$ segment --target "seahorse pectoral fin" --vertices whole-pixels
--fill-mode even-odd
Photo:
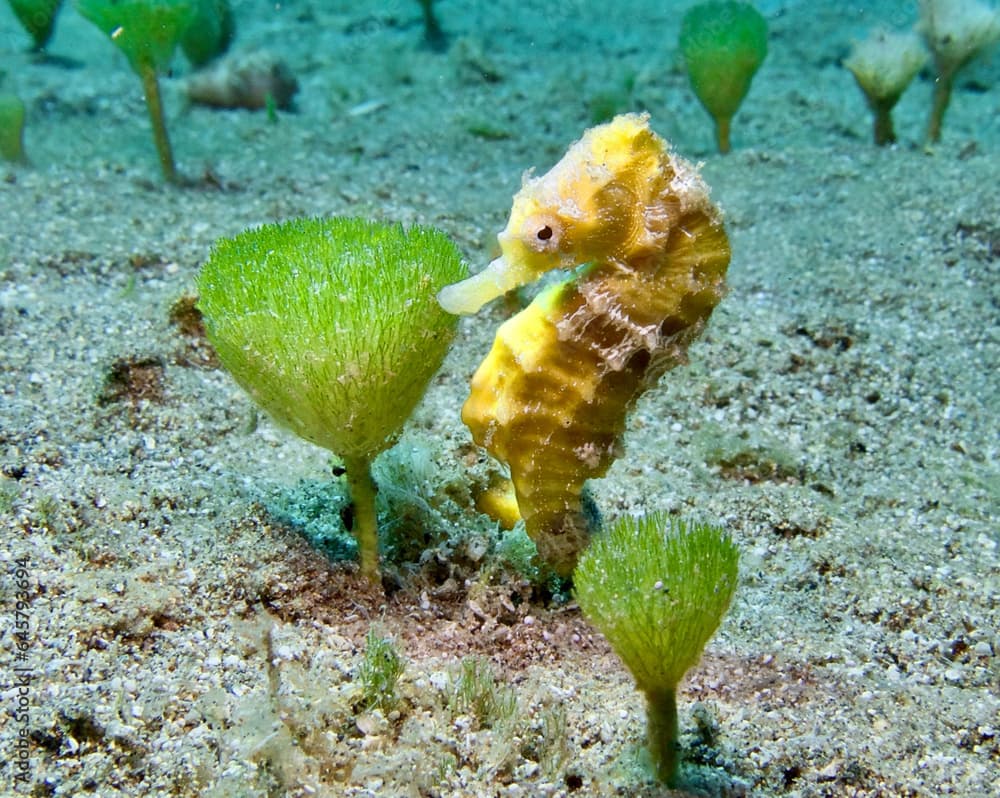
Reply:
[[[458,315],[474,314],[487,303],[518,287],[532,281],[536,276],[528,270],[519,267],[501,256],[493,261],[482,271],[460,282],[444,287],[437,295],[438,302],[445,311]]]

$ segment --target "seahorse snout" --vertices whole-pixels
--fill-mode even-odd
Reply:
[[[448,312],[458,315],[467,315],[476,313],[480,308],[492,300],[517,287],[516,277],[503,256],[493,261],[482,271],[463,281],[443,288],[437,295],[437,299],[442,308]]]

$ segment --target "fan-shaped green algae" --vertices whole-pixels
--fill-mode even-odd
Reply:
[[[185,55],[194,67],[202,67],[226,52],[235,36],[235,21],[229,0],[196,0],[194,17],[181,38],[180,45]]]
[[[677,746],[678,730],[676,689],[685,673],[697,662],[708,639],[712,636],[729,606],[737,581],[738,550],[722,529],[705,524],[674,519],[660,513],[637,519],[626,516],[594,539],[574,572],[575,597],[584,614],[604,635],[635,679],[637,687],[646,695],[648,744],[657,778],[671,786],[676,782],[678,766]]]
[[[928,53],[915,33],[894,33],[883,31],[874,31],[866,40],[855,43],[844,65],[853,75],[873,114],[874,121],[873,130],[874,142],[880,146],[894,143],[896,139],[891,113],[902,94],[927,61]]]
[[[56,18],[63,0],[9,0],[10,6],[21,23],[32,38],[34,51],[42,51],[52,36]]]
[[[337,454],[343,461],[354,504],[355,527],[362,573],[372,581],[379,579],[374,485],[369,466],[376,455],[393,444],[442,361],[453,338],[457,319],[440,308],[434,296],[444,285],[466,277],[467,270],[455,245],[438,230],[348,218],[302,219],[259,227],[218,242],[199,276],[199,306],[205,317],[207,335],[235,379],[276,421],[302,437]]]
[[[759,12],[747,3],[714,0],[693,6],[683,17],[680,38],[680,47],[684,57],[692,87],[700,101],[715,121],[718,149],[723,153],[730,151],[730,132],[731,120],[748,92],[754,75],[767,55],[767,24]]]

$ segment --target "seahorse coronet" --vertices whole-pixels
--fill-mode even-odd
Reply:
[[[484,272],[444,290],[439,299],[453,312],[474,312],[488,301],[551,270],[578,268],[566,279],[543,290],[528,307],[499,326],[492,349],[474,375],[462,415],[476,442],[508,467],[520,514],[540,553],[559,574],[570,575],[592,532],[583,491],[586,481],[603,476],[621,454],[627,416],[637,399],[671,368],[686,361],[688,345],[699,336],[723,294],[730,252],[721,217],[696,166],[680,158],[649,126],[648,115],[627,114],[587,131],[552,169],[541,177],[527,171],[513,202],[509,223],[498,236],[501,254]]]

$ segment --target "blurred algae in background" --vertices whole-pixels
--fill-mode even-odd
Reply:
[[[767,55],[767,25],[762,15],[750,4],[739,2],[707,2],[692,7],[684,16],[681,27],[680,45],[694,93],[715,121],[718,150],[723,153],[729,152],[731,121],[749,90],[754,75]]]
[[[936,73],[933,100],[927,131],[928,142],[940,141],[944,115],[949,105],[957,74],[990,47],[1000,40],[1000,11],[975,0],[919,0],[920,18],[918,28],[931,52]]]
[[[231,375],[273,419],[303,438],[329,450],[342,459],[354,506],[354,534],[357,540],[362,574],[374,583],[379,579],[377,522],[371,464],[376,455],[393,445],[443,360],[453,338],[458,319],[440,308],[434,296],[444,285],[467,277],[467,270],[455,245],[439,230],[350,218],[311,218],[266,225],[217,242],[199,277],[199,307],[204,315],[207,335]]]
[[[63,0],[9,0],[10,6],[25,29],[32,37],[34,50],[42,51],[50,39],[53,32],[56,17],[62,4]]]
[[[418,0],[422,13],[424,28],[424,42],[428,48],[436,52],[444,52],[447,48],[447,37],[440,23],[434,10],[434,0]]]
[[[0,91],[0,158],[6,161],[16,163],[27,163],[23,142],[23,134],[26,114],[24,102],[15,94]]]
[[[181,49],[194,67],[202,67],[227,51],[235,35],[235,21],[229,0],[196,0],[195,14],[183,35],[180,42]]]
[[[196,0],[76,0],[77,8],[81,14],[109,36],[114,43],[125,55],[134,70],[138,73],[148,66],[161,73],[166,71],[181,37],[195,17]]]
[[[873,134],[875,145],[884,145],[895,143],[896,139],[891,113],[898,100],[917,74],[927,62],[929,55],[919,36],[913,32],[899,33],[875,31],[863,41],[855,43],[844,65],[853,75],[873,114]]]
[[[81,14],[106,34],[125,55],[133,69],[141,79],[152,126],[154,139],[162,171],[166,180],[172,183],[179,182],[164,117],[158,75],[166,71],[181,37],[195,18],[196,0],[75,0]]]

